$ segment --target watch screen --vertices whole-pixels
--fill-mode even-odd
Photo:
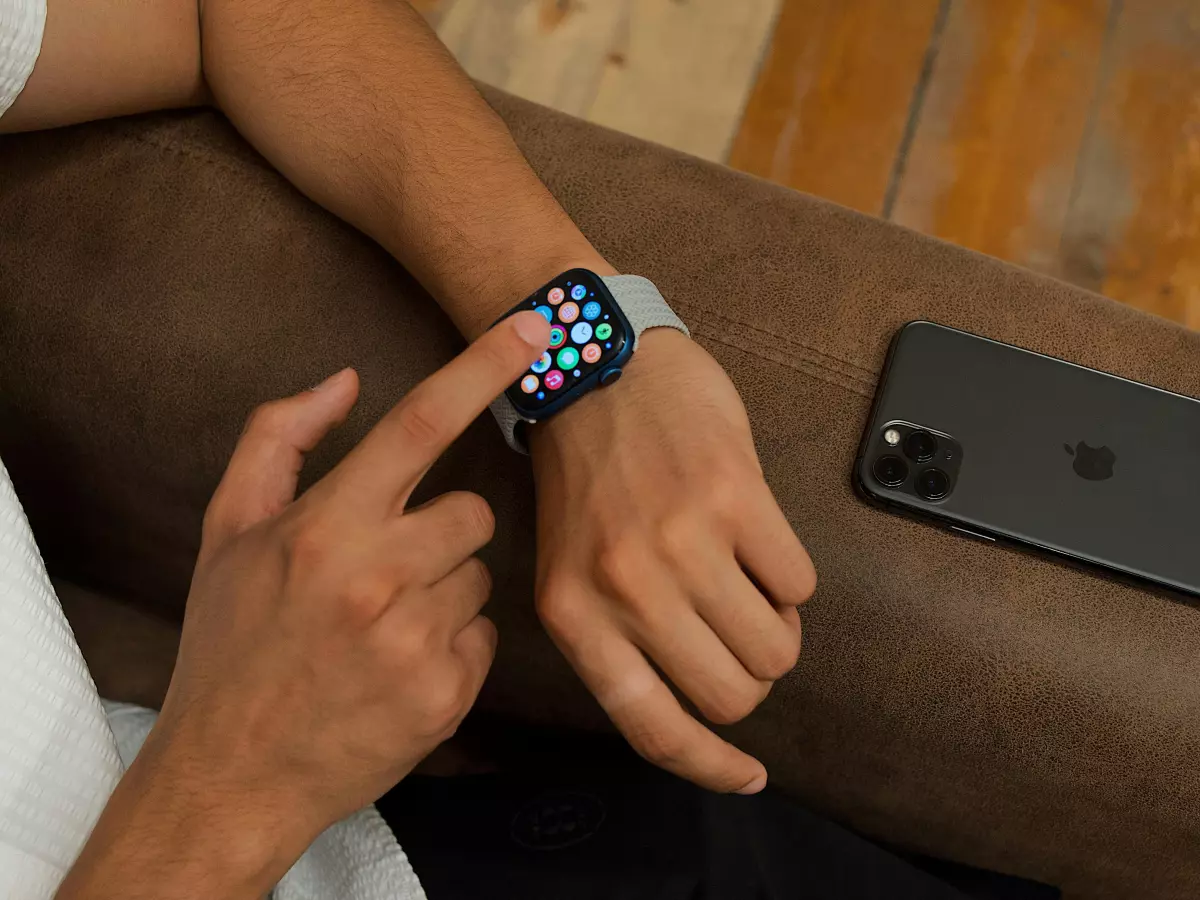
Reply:
[[[550,347],[506,393],[519,410],[534,414],[570,392],[572,388],[611,363],[622,353],[627,339],[625,320],[598,276],[586,270],[576,269],[565,273],[546,285],[510,313],[531,309],[538,312],[551,323]]]

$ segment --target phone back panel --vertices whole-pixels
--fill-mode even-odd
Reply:
[[[861,489],[876,500],[982,534],[1031,545],[1200,596],[1200,402],[1182,396],[928,322],[905,325],[894,342],[855,470]],[[941,502],[927,502],[902,490],[883,487],[871,474],[872,461],[886,448],[881,435],[892,422],[908,423],[948,435],[962,444],[960,466],[952,492]]]

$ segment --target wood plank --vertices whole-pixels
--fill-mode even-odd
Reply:
[[[611,48],[596,97],[586,114],[589,120],[711,160],[725,161],[778,13],[781,0],[688,0],[634,0],[629,4],[620,44]]]
[[[915,137],[906,162],[893,216],[896,221],[959,244],[1033,268],[1058,273],[1059,251],[1078,160],[1097,83],[1110,4],[1107,0],[962,0],[952,4]]]
[[[771,48],[760,73],[729,159],[733,167],[871,213],[880,214],[939,7],[937,0],[785,0]]]
[[[1066,276],[1117,299],[1200,329],[1200,4],[1192,0],[1141,0],[1125,4],[1113,28],[1094,128],[1081,161],[1077,195],[1062,243]]]
[[[439,7],[443,7],[447,5],[445,0],[409,0],[410,4],[419,12],[427,16],[434,14],[438,11]]]
[[[434,10],[439,35],[471,76],[525,98],[579,116],[585,116],[595,97],[611,50],[622,40],[631,5],[639,0],[511,0],[451,0],[446,7]]]

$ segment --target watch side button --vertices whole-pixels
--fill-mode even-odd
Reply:
[[[603,371],[600,375],[599,380],[600,386],[607,386],[618,380],[622,374],[621,368],[611,368]]]

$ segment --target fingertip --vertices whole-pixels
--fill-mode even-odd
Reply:
[[[767,774],[764,768],[761,772],[740,788],[734,792],[742,795],[750,795],[759,793],[764,789],[767,783]]]
[[[301,396],[311,396],[330,412],[335,421],[344,420],[357,399],[360,386],[358,374],[354,368],[347,367],[332,375],[324,381],[310,389],[309,393]]]
[[[542,315],[534,311],[523,311],[512,316],[510,320],[514,331],[531,349],[539,353],[543,351],[549,346],[550,334],[550,324]]]
[[[308,390],[314,393],[323,393],[335,390],[352,375],[357,382],[357,374],[354,369],[347,367],[331,375],[321,382]]]

